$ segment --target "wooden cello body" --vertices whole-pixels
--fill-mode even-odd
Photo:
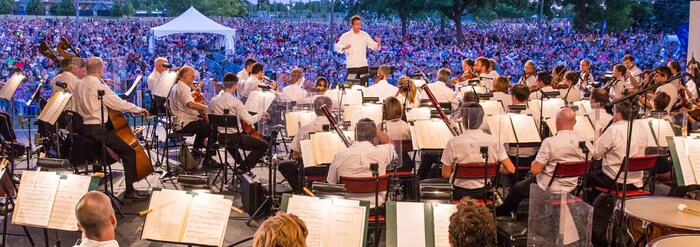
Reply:
[[[137,181],[141,180],[149,175],[154,172],[154,169],[151,161],[138,141],[132,129],[128,124],[127,120],[121,112],[112,109],[108,109],[109,113],[109,117],[114,128],[113,132],[121,139],[134,149],[136,156],[136,175]]]

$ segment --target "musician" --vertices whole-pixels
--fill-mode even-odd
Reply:
[[[381,42],[380,38],[375,36],[373,41],[367,32],[361,30],[362,24],[362,19],[356,15],[350,18],[350,22],[352,29],[342,34],[339,40],[335,45],[335,51],[339,53],[345,53],[347,61],[346,63],[348,75],[355,74],[359,79],[359,75],[368,73],[368,64],[366,56],[367,47],[372,50],[377,51],[381,49]]]
[[[317,93],[325,93],[329,88],[329,86],[327,78],[323,77],[319,77],[315,80],[314,87],[314,91]]]
[[[159,57],[155,59],[154,64],[154,68],[150,75],[148,76],[147,81],[147,85],[150,92],[154,92],[156,84],[158,83],[162,74],[165,70],[166,69],[163,65],[169,61],[165,58],[163,57]]]
[[[132,184],[136,182],[136,154],[134,149],[123,140],[111,131],[111,124],[108,124],[108,108],[117,111],[123,112],[138,113],[145,116],[148,116],[148,111],[133,104],[121,99],[106,85],[102,79],[104,71],[104,63],[100,57],[90,57],[87,62],[87,77],[83,79],[75,85],[73,98],[77,112],[83,119],[84,126],[78,133],[97,142],[103,142],[105,146],[113,150],[122,160],[126,183],[125,198],[140,200],[150,197],[147,193],[135,190]],[[98,95],[98,91],[105,91],[103,98],[104,106],[102,109]],[[105,129],[100,128],[101,123],[105,123]],[[104,118],[100,115],[104,111]]]
[[[117,225],[116,217],[109,197],[104,193],[97,191],[91,191],[83,195],[76,205],[75,212],[78,227],[82,233],[80,244],[75,246],[84,247],[118,247],[119,245],[115,238],[115,229]]]
[[[363,93],[363,97],[378,97],[381,103],[382,102],[389,97],[391,97],[397,94],[398,88],[388,83],[387,79],[388,80],[391,75],[391,68],[387,65],[381,65],[378,70],[377,74],[377,78],[374,79],[379,81],[365,89]]]
[[[553,78],[551,74],[544,72],[539,72],[536,74],[536,78],[538,90],[533,92],[529,95],[529,99],[541,99],[542,95],[541,96],[541,91],[548,92],[557,91],[557,90],[553,88],[552,84],[553,82]]]
[[[248,172],[255,166],[266,153],[269,143],[245,133],[241,133],[235,128],[218,128],[219,133],[218,138],[219,143],[228,143],[229,147],[228,150],[231,155],[237,157],[238,148],[249,152],[245,159],[240,164],[238,173]],[[257,114],[252,117],[241,101],[232,95],[237,90],[238,78],[232,73],[228,73],[223,77],[224,89],[217,96],[211,99],[210,103],[207,107],[207,113],[219,115],[225,115],[224,110],[230,110],[229,114],[237,116],[239,122],[237,126],[241,126],[240,123],[242,121],[250,125],[254,124],[260,120],[269,118],[268,113]]]
[[[246,82],[252,71],[252,66],[257,62],[255,59],[251,58],[247,58],[244,63],[244,69],[242,70],[237,73],[237,77],[239,81],[240,84],[244,84]],[[243,89],[242,85],[238,85],[238,88]]]
[[[383,103],[383,118],[385,121],[379,124],[377,128],[388,135],[393,140],[410,140],[411,136],[408,124],[404,121],[401,118],[403,114],[403,109],[402,104],[397,98],[393,97],[388,97]]]
[[[506,216],[517,209],[518,204],[524,199],[529,197],[531,184],[536,183],[543,191],[548,191],[548,185],[552,177],[557,164],[561,162],[582,161],[586,158],[579,146],[581,142],[585,142],[586,147],[591,150],[592,146],[586,137],[574,131],[574,127],[576,123],[576,112],[570,108],[562,108],[557,112],[555,122],[557,131],[556,135],[545,139],[542,143],[535,159],[531,164],[531,172],[534,176],[522,181],[516,183],[511,189],[503,204],[495,209],[497,216]],[[569,193],[577,186],[578,178],[574,177],[572,178],[558,178],[552,184],[549,191],[556,193],[562,192]]]
[[[301,126],[291,142],[290,147],[292,150],[292,159],[295,161],[286,161],[282,162],[278,165],[278,169],[283,176],[288,182],[294,193],[300,194],[303,192],[300,180],[300,169],[303,169],[301,146],[300,141],[310,139],[310,133],[319,132],[324,131],[324,125],[328,126],[329,122],[321,108],[324,104],[330,109],[332,109],[332,100],[326,96],[317,96],[313,102],[313,107],[316,117],[313,122]]]
[[[512,104],[512,96],[507,94],[511,86],[510,82],[507,77],[502,76],[498,76],[494,81],[493,89],[492,94],[493,92],[493,97],[490,99],[494,101],[498,101],[500,100],[503,105],[504,106],[508,106]]]
[[[591,155],[592,159],[602,159],[602,167],[593,166],[588,178],[588,187],[590,187],[590,200],[595,199],[598,194],[594,187],[604,187],[612,189],[616,187],[621,188],[623,181],[624,173],[616,181],[614,180],[626,155],[626,151],[628,138],[628,121],[635,119],[640,107],[627,101],[623,101],[615,105],[614,110],[614,122],[594,143]],[[630,152],[630,157],[645,156],[645,149],[653,138],[642,128],[635,126],[632,130],[632,137],[629,148]],[[628,189],[632,189],[641,188],[643,184],[643,171],[628,172],[627,185]]]
[[[470,102],[461,108],[462,123],[465,129],[461,135],[453,137],[447,142],[441,157],[442,167],[442,178],[448,179],[452,182],[456,165],[463,163],[483,163],[482,154],[477,151],[480,146],[488,146],[489,162],[501,162],[502,166],[499,167],[499,172],[505,174],[511,174],[515,172],[515,167],[507,155],[504,149],[492,135],[485,133],[479,129],[484,119],[484,110],[478,103]],[[477,179],[454,179],[453,186],[454,187],[453,198],[458,199],[467,196],[474,198],[486,198],[488,193],[485,189],[484,178]]]
[[[283,101],[292,102],[299,102],[307,96],[308,92],[303,88],[302,89],[302,84],[305,79],[303,76],[303,70],[300,68],[295,68],[291,70],[289,79],[290,83],[282,89],[281,97]]]
[[[552,71],[552,85],[555,86],[556,86],[563,81],[564,74],[568,71],[567,70],[565,66],[560,64],[555,66]]]
[[[524,73],[519,82],[520,84],[524,84],[530,88],[532,88],[536,87],[537,83],[535,74],[536,72],[535,67],[535,63],[531,60],[527,60],[525,64],[523,69]]]
[[[627,73],[627,68],[622,64],[616,64],[613,68],[612,80],[608,82],[605,86],[606,89],[609,90],[609,95],[613,98],[619,98],[623,96],[625,87],[624,84],[624,80],[623,76]]]
[[[356,123],[355,141],[351,146],[336,153],[330,165],[327,180],[330,184],[335,184],[339,183],[342,176],[357,177],[372,177],[372,172],[369,165],[373,163],[378,163],[378,172],[380,176],[386,174],[386,168],[393,158],[394,148],[393,144],[374,146],[372,142],[375,138],[379,138],[381,143],[392,143],[391,138],[382,132],[377,130],[374,121],[365,117]],[[375,206],[374,193],[346,193],[346,199],[371,201],[370,202],[372,208],[383,204],[386,196],[386,192],[379,192],[379,201]]]
[[[581,91],[587,91],[586,89],[588,85],[592,85],[594,83],[594,79],[592,74],[591,73],[591,61],[588,59],[582,59],[580,62],[579,67],[581,71],[580,74],[578,88]]]
[[[206,112],[207,106],[203,104],[195,102],[192,92],[195,75],[195,69],[189,66],[183,66],[178,72],[177,77],[178,81],[174,84],[169,93],[167,104],[172,115],[173,126],[175,132],[185,134],[195,134],[192,153],[197,157],[202,157],[201,149],[205,147],[205,141],[207,141],[206,147],[210,147],[214,140],[208,139],[211,134],[211,129],[208,123],[200,116],[200,112]],[[207,148],[205,161],[216,164],[211,159],[212,151]]]
[[[474,246],[491,247],[497,246],[496,241],[496,225],[491,211],[484,204],[477,204],[474,200],[464,197],[456,207],[456,211],[450,216],[448,229],[449,241],[451,247],[470,247]]]
[[[245,82],[243,91],[241,92],[241,96],[247,98],[252,91],[262,91],[262,89],[258,86],[267,84],[263,83],[264,73],[264,65],[261,63],[256,63],[252,65],[251,74]],[[269,85],[271,90],[275,90],[276,84],[274,82]]]
[[[258,247],[275,247],[280,246],[299,247],[306,246],[306,238],[309,233],[305,222],[294,214],[289,214],[279,211],[274,216],[267,219],[262,223],[255,233],[253,239],[253,246]]]
[[[625,88],[631,88],[639,86],[639,81],[641,80],[640,76],[642,75],[642,70],[636,66],[635,62],[635,58],[632,55],[628,54],[623,57],[623,63],[626,69],[626,73],[623,73],[625,80]]]
[[[673,107],[676,103],[678,99],[678,88],[671,83],[667,83],[667,84],[657,87],[655,93],[663,92],[669,95],[671,99],[669,104],[665,110],[665,111],[670,112]],[[655,69],[657,73],[655,74],[654,79],[654,83],[662,83],[668,80],[672,76],[672,72],[670,68],[665,66],[660,66]]]
[[[65,58],[61,60],[61,67],[63,72],[58,75],[53,79],[49,85],[53,92],[58,92],[61,88],[55,83],[59,81],[65,83],[67,87],[66,87],[65,91],[72,93],[76,83],[80,80],[77,76],[80,72],[79,73],[80,68],[75,64],[74,64],[72,59]],[[73,107],[66,107],[66,109],[71,110]]]
[[[602,133],[605,128],[609,125],[613,123],[613,116],[607,112],[605,106],[609,103],[610,99],[608,92],[603,89],[594,89],[591,93],[590,100],[591,108],[594,112],[588,115],[593,118],[595,131]],[[597,117],[599,119],[594,119]]]
[[[489,63],[489,67],[487,75],[491,80],[495,79],[495,77],[499,76],[499,74],[496,69],[497,67],[497,63],[495,59],[491,58],[488,59]]]
[[[463,60],[462,60],[461,64],[463,73],[458,77],[453,78],[450,83],[452,85],[457,85],[460,87],[467,86],[468,84],[468,80],[471,79],[476,76],[473,71],[473,68],[475,64],[474,60],[468,58]]]
[[[457,98],[457,93],[447,86],[447,82],[449,81],[451,75],[451,71],[447,68],[441,68],[437,73],[437,79],[435,82],[428,84],[428,87],[431,91],[439,103],[451,103],[451,108],[455,109],[459,106],[459,102]],[[428,99],[427,93],[423,92],[421,96],[422,99]]]
[[[565,73],[563,78],[563,83],[560,83],[560,97],[564,99],[568,103],[576,102],[581,100],[581,92],[575,87],[578,81],[579,77],[578,72],[570,71]]]
[[[483,86],[490,90],[491,88],[492,90],[492,83],[494,78],[490,78],[487,74],[491,71],[490,68],[490,63],[488,59],[484,57],[480,57],[476,59],[476,60],[474,68],[474,72],[478,75],[478,79],[481,81],[480,86]]]
[[[415,84],[411,78],[407,76],[401,76],[398,81],[399,89],[394,96],[396,98],[408,109],[416,107],[419,107],[421,103],[419,97],[420,95],[417,88]]]

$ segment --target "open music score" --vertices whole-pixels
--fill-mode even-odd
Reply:
[[[681,137],[667,137],[667,141],[669,142],[669,150],[674,164],[673,165],[675,172],[678,185],[679,186],[700,185],[700,139],[696,136],[690,136],[685,138]]]
[[[424,120],[429,120],[431,116],[431,109],[427,107],[415,107],[417,108],[412,108],[407,111],[406,114],[407,121]]]
[[[222,246],[231,210],[232,200],[221,195],[164,189],[153,191],[142,232],[141,239],[146,240],[209,246]]]
[[[133,82],[130,88],[124,94],[125,97],[130,97],[130,96],[133,92],[142,79],[143,77],[143,75],[139,75]]]
[[[534,99],[536,100],[529,100],[527,104],[529,108],[536,112],[540,112],[540,103],[543,109],[542,114],[544,118],[552,118],[556,117],[556,113],[560,108],[565,107],[565,103],[563,99],[559,98],[554,98],[550,99],[545,99],[541,104],[540,100]]]
[[[74,210],[78,202],[84,194],[91,190],[96,188],[99,182],[99,178],[79,175],[40,171],[32,171],[28,170],[23,172],[18,194],[17,201],[14,211],[12,222],[14,224],[69,231],[78,231],[77,222]]]
[[[251,91],[245,103],[245,106],[248,111],[260,113],[262,112],[266,112],[275,100],[277,95],[275,93],[266,91]]]
[[[485,101],[482,101],[478,103],[482,106],[485,115],[497,115],[502,113],[505,112],[504,109],[502,101],[498,100],[489,100]]]
[[[460,95],[464,95],[467,92],[474,92],[478,94],[483,94],[487,93],[487,91],[485,87],[481,86],[474,86],[470,85],[468,86],[464,86],[459,88]]]
[[[344,121],[350,121],[351,124],[349,129],[354,130],[357,123],[360,119],[367,118],[372,119],[378,125],[382,120],[382,105],[378,104],[362,104],[360,105],[344,105],[344,115],[343,117]]]
[[[593,110],[591,106],[591,104],[589,100],[583,100],[579,101],[573,102],[574,105],[578,107],[579,110],[577,111],[582,112],[588,114],[593,114]]]
[[[389,201],[386,206],[387,222],[387,238],[386,242],[388,247],[403,246],[426,247],[449,247],[449,218],[456,210],[456,205],[448,204],[436,204],[416,202],[397,202]]]
[[[585,137],[590,141],[594,141],[596,137],[596,134],[594,129],[593,124],[588,115],[576,115],[576,123],[574,127],[574,131],[581,135]],[[552,135],[557,135],[556,122],[555,124],[556,118],[550,118],[546,120],[546,121]]]
[[[537,128],[534,119],[531,115],[519,114],[504,114],[502,115],[492,115],[486,117],[487,124],[492,135],[499,137],[501,143],[538,143],[542,141]]]
[[[53,94],[42,111],[38,117],[38,119],[45,122],[53,125],[61,114],[65,109],[68,103],[72,97],[72,94],[64,91],[58,91]]]
[[[4,99],[8,101],[11,101],[16,91],[19,86],[24,80],[27,77],[21,73],[14,73],[10,78],[0,90],[0,98]]]
[[[365,201],[360,201],[340,199],[320,199],[316,197],[311,197],[305,196],[284,194],[280,209],[287,213],[295,215],[304,221],[307,227],[309,233],[306,239],[306,243],[308,247],[365,246],[366,242],[365,240],[367,232],[367,219],[369,212],[369,202]]]
[[[310,133],[310,139],[300,141],[303,162],[305,167],[314,166],[331,163],[335,154],[344,149],[347,148],[338,135],[334,132],[317,132],[315,133]],[[354,133],[353,131],[345,131],[343,132],[349,139],[353,139]]]
[[[153,92],[153,95],[160,97],[167,98],[170,91],[173,85],[176,83],[177,79],[177,72],[175,71],[169,70],[165,70],[162,74],[158,82],[156,83],[155,88]]]
[[[288,137],[294,137],[297,133],[301,126],[303,126],[312,122],[315,120],[316,116],[315,112],[311,111],[296,111],[292,112],[285,113],[285,129]]]
[[[651,131],[657,146],[660,147],[668,147],[669,145],[666,137],[671,137],[675,136],[671,123],[667,119],[652,118],[648,118],[647,120]]]
[[[442,120],[436,119],[431,119],[427,120],[416,120],[409,125],[409,128],[413,142],[413,147],[416,149],[444,149],[447,143],[453,136]]]
[[[363,98],[362,100],[363,95],[361,90],[351,89],[346,89],[342,91],[338,89],[334,89],[328,90],[323,95],[330,98],[332,102],[333,109],[340,109],[340,100],[342,96],[342,105],[358,105],[362,104]]]

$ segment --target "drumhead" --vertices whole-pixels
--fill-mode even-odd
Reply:
[[[660,237],[648,243],[646,247],[686,247],[697,246],[700,241],[700,235],[670,235],[668,236]]]
[[[684,204],[689,208],[700,210],[700,201],[681,198],[655,196],[653,197],[639,197],[627,199],[625,209],[625,215],[633,217],[652,223],[682,229],[700,231],[700,214],[697,214],[679,210],[678,207],[679,204]]]

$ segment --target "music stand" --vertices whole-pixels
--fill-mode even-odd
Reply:
[[[34,242],[30,235],[28,230],[26,226],[22,225],[25,235],[7,233],[7,230],[9,217],[8,217],[10,208],[15,209],[15,203],[14,201],[17,195],[17,186],[14,182],[9,176],[8,169],[4,168],[0,168],[0,196],[5,197],[5,202],[3,206],[4,213],[3,218],[2,244],[4,247],[6,243],[6,239],[8,235],[17,236],[27,236],[29,240],[31,245],[34,246]],[[11,205],[11,207],[8,206]]]
[[[142,79],[143,75],[139,75],[133,82],[130,88],[123,94],[125,98],[129,98],[135,89],[138,84],[139,86],[139,83]]]
[[[228,109],[224,109],[224,115],[208,114],[209,122],[212,129],[212,134],[220,128],[224,128],[224,133],[228,133],[228,129],[235,129],[239,134],[241,131],[237,117],[233,115],[228,115]],[[233,167],[230,166],[228,162],[228,155],[226,154],[229,145],[228,140],[228,134],[224,134],[224,139],[223,143],[224,147],[224,164],[220,171],[217,174],[212,182],[214,184],[223,170],[221,185],[219,189],[223,191],[224,187],[228,182],[228,169],[231,168],[235,172],[236,168],[236,164],[235,159]],[[240,138],[238,144],[234,147],[239,148],[241,145],[241,140]]]

